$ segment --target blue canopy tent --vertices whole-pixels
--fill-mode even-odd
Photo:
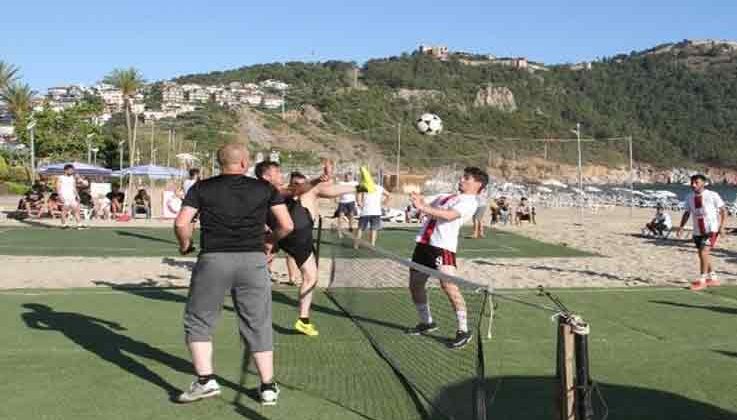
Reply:
[[[184,171],[176,168],[153,165],[149,164],[150,165],[143,165],[130,167],[118,172],[120,176],[128,176],[130,175],[143,177],[147,177],[152,180],[157,180],[175,178],[184,176]]]
[[[108,177],[112,176],[112,170],[105,168],[89,164],[77,162],[69,162],[67,163],[56,163],[42,166],[38,168],[38,174],[46,176],[63,175],[65,166],[69,164],[73,165],[76,173],[82,176],[91,177]]]

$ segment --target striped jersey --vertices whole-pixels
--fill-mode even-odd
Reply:
[[[460,230],[464,223],[471,219],[477,209],[478,203],[477,195],[463,194],[451,194],[438,196],[430,205],[434,208],[441,209],[452,209],[458,212],[461,217],[451,221],[440,220],[430,217],[426,218],[421,229],[416,238],[416,242],[429,245],[455,253],[457,249],[458,241]]]

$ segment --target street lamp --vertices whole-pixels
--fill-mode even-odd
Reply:
[[[91,157],[92,151],[91,144],[91,140],[94,136],[94,133],[89,133],[91,134],[87,134],[86,138],[87,150],[87,160],[88,164],[90,164],[92,159],[92,155]]]
[[[36,171],[35,164],[35,131],[36,121],[31,119],[31,122],[27,125],[26,129],[30,132],[30,155],[31,177],[32,184],[35,180],[35,175]]]
[[[123,140],[118,143],[119,149],[119,170],[122,171],[123,169],[123,149],[125,142],[125,140]]]
[[[99,148],[95,147],[90,149],[93,154],[93,163],[96,167],[97,164],[96,159],[97,153],[99,150]]]

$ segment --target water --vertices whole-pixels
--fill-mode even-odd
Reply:
[[[683,201],[691,190],[690,186],[678,184],[635,184],[635,190],[643,191],[644,190],[663,190],[670,191],[678,195],[679,200]],[[707,188],[720,194],[721,198],[726,202],[734,202],[737,198],[737,186],[722,184],[714,184],[707,187]]]

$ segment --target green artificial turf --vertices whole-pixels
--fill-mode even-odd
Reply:
[[[171,228],[94,228],[81,231],[39,227],[0,228],[0,255],[75,256],[106,257],[143,257],[148,256],[155,257],[178,256],[176,240]],[[464,231],[459,247],[459,258],[529,257],[570,257],[591,255],[562,245],[550,244],[505,231],[490,230],[486,239],[474,240],[466,237],[469,232]],[[404,257],[411,256],[417,228],[387,228],[379,233],[378,246]],[[331,256],[331,247],[339,246],[338,256],[348,256],[352,254],[349,241],[339,241],[331,231],[324,231],[322,237],[321,256]]]
[[[375,353],[363,333],[322,291],[317,294],[312,318],[322,334],[316,339],[293,334],[296,292],[292,289],[274,289],[274,318],[277,374],[283,391],[278,406],[263,408],[254,400],[256,376],[249,372],[241,382],[241,346],[235,331],[234,315],[227,304],[215,338],[216,362],[224,392],[219,398],[184,406],[170,402],[170,394],[184,388],[192,378],[188,357],[182,342],[181,314],[187,290],[165,289],[96,289],[0,292],[0,369],[3,373],[0,418],[7,419],[262,419],[418,419],[417,405],[386,363]],[[569,308],[582,315],[591,325],[589,341],[592,376],[608,406],[610,419],[737,419],[737,333],[737,287],[721,287],[700,294],[678,289],[553,290]],[[490,419],[553,419],[555,352],[555,328],[550,312],[497,297],[493,340],[483,341]],[[473,355],[474,350],[468,347],[445,357],[435,337],[418,337],[411,343],[398,328],[415,321],[411,308],[400,307],[405,291],[391,290],[357,291],[335,290],[332,295],[364,317],[357,320],[395,354],[408,378],[421,382],[452,377],[450,371],[465,354]],[[432,295],[432,304],[442,327],[437,336],[449,336],[453,328],[442,296]],[[464,395],[469,385],[456,379],[439,390],[440,397]],[[532,304],[552,305],[533,291],[513,291],[510,296]],[[603,407],[595,393],[596,418],[601,418]]]

